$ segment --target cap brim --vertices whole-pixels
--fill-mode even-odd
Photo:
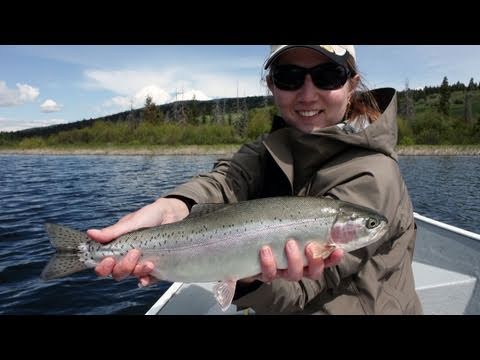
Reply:
[[[272,63],[274,61],[278,58],[278,56],[282,54],[286,51],[293,48],[300,48],[298,47],[308,48],[316,51],[326,56],[334,62],[341,65],[345,66],[349,53],[347,52],[343,55],[338,55],[334,53],[328,51],[320,46],[316,45],[286,45],[276,50],[278,51],[271,54],[264,65],[264,69],[267,69]]]

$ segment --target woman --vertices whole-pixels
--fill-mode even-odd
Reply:
[[[256,198],[285,195],[312,196],[325,196],[362,205],[376,210],[389,220],[390,231],[378,242],[347,254],[338,249],[324,261],[314,256],[317,243],[310,243],[305,249],[308,265],[303,267],[302,252],[293,238],[288,241],[285,249],[288,261],[288,270],[276,269],[274,256],[267,246],[260,250],[262,273],[255,277],[238,281],[234,302],[239,309],[251,307],[259,314],[275,313],[338,314],[422,314],[421,306],[415,290],[412,267],[415,232],[412,205],[398,166],[394,147],[397,141],[396,118],[396,95],[393,89],[379,89],[372,91],[357,91],[362,85],[356,66],[355,51],[353,45],[272,45],[265,67],[268,71],[267,82],[280,116],[275,117],[271,131],[252,144],[244,145],[232,158],[219,161],[211,173],[199,176],[178,187],[165,197],[123,218],[116,224],[102,230],[89,230],[88,234],[94,241],[107,242],[126,232],[141,228],[180,220],[187,216],[192,205],[196,203],[221,202],[229,203]],[[149,263],[138,263],[140,253],[133,249],[125,258],[117,263],[111,258],[103,260],[96,268],[97,274],[104,276],[111,274],[118,280],[132,274],[140,279],[141,284],[148,285],[152,280],[148,275],[153,265]]]

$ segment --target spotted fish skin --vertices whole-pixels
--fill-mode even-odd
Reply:
[[[262,246],[269,245],[274,253],[279,268],[286,268],[287,263],[284,251],[285,242],[290,238],[296,239],[302,249],[309,241],[317,241],[331,248],[340,248],[348,252],[378,241],[387,232],[388,224],[386,218],[370,209],[337,200],[317,197],[275,197],[247,201],[231,204],[213,204],[195,205],[187,218],[178,222],[134,231],[121,236],[107,244],[101,244],[90,239],[85,233],[55,224],[46,224],[46,229],[56,253],[42,272],[42,278],[47,280],[66,276],[96,266],[106,255],[119,259],[131,249],[140,249],[142,260],[150,260],[155,266],[152,275],[157,278],[173,282],[202,282],[223,281],[248,277],[260,273],[259,251]]]

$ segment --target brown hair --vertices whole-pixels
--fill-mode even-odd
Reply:
[[[347,65],[352,74],[356,74],[360,76],[360,79],[357,90],[355,90],[350,99],[344,118],[347,122],[354,120],[360,116],[365,116],[372,122],[378,119],[382,115],[377,102],[372,94],[363,81],[361,75],[360,75],[353,57],[350,56],[347,60]]]
[[[360,116],[364,116],[368,118],[370,122],[373,122],[379,118],[381,114],[377,101],[363,81],[362,77],[359,72],[353,57],[349,56],[347,59],[347,66],[353,75],[360,75],[360,80],[355,91],[351,97],[344,117],[345,121],[352,121]],[[263,78],[265,82],[271,79],[271,70],[274,66],[275,62],[270,65],[268,73],[267,72]]]

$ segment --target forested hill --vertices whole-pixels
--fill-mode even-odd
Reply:
[[[247,110],[273,105],[273,100],[271,96],[250,96],[252,97],[232,98],[226,98],[203,101],[195,100],[183,101],[179,101],[161,105],[154,105],[157,113],[165,120],[178,121],[187,116],[193,111],[195,116],[211,115],[217,112],[223,114],[236,113]],[[102,117],[98,118],[85,119],[69,123],[53,125],[44,127],[33,128],[17,131],[9,134],[14,138],[20,139],[26,137],[32,137],[37,136],[44,137],[64,131],[87,128],[93,125],[96,121],[100,120],[115,123],[132,120],[135,121],[140,121],[145,118],[145,108],[134,109]]]
[[[271,95],[250,97],[217,99],[208,101],[189,100],[171,103],[157,106],[150,97],[146,98],[144,107],[99,118],[86,120],[40,128],[34,128],[10,133],[0,132],[0,148],[36,148],[62,146],[108,146],[190,145],[239,144],[252,139],[270,130],[272,116],[276,112]],[[398,93],[398,144],[403,145],[427,144],[432,145],[459,145],[480,144],[480,86],[471,79],[468,86],[460,83],[449,85],[446,76],[440,86],[413,90],[407,89]]]

